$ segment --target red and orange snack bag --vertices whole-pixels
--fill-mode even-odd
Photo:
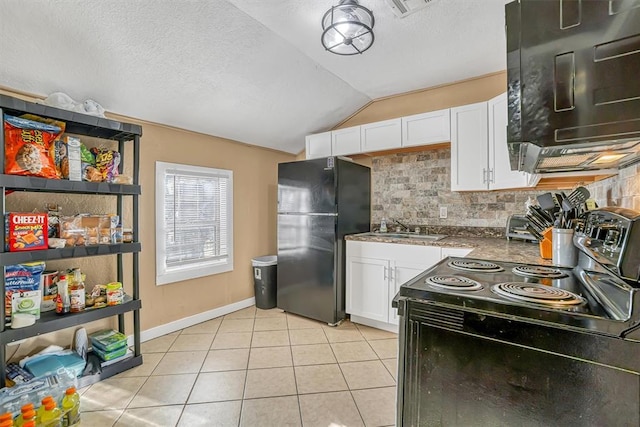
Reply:
[[[30,175],[53,179],[60,179],[50,149],[55,139],[62,132],[59,127],[21,118],[5,115],[4,127],[5,135],[5,174]]]

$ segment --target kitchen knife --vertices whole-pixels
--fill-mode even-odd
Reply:
[[[549,226],[551,226],[553,222],[553,216],[548,212],[542,209],[541,207],[537,206],[530,206],[530,208],[533,212],[532,213],[542,222],[543,222]]]
[[[526,228],[529,233],[531,233],[531,235],[539,241],[542,241],[544,238],[536,229],[529,224],[527,224],[525,228]]]

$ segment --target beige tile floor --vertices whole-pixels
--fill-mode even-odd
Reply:
[[[210,321],[143,343],[143,365],[91,386],[82,391],[82,425],[94,427],[111,426],[262,426],[313,426],[321,427],[362,426],[389,426],[395,423],[396,372],[398,335],[348,322],[335,327],[277,310],[262,310],[250,307]]]

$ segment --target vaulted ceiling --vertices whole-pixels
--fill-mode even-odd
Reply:
[[[141,0],[131,1],[109,0],[4,0],[0,17],[0,85],[43,96],[60,90],[77,100],[94,99],[111,112],[293,153],[304,149],[304,135],[329,129],[374,99],[460,80],[505,69],[504,0],[431,0],[426,7],[404,18],[396,17],[385,0],[362,0],[360,4],[372,10],[375,18],[373,46],[362,55],[340,56],[325,51],[320,42],[322,15],[339,0]]]

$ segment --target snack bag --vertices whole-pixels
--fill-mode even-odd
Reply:
[[[120,155],[118,151],[101,148],[92,148],[91,152],[95,155],[96,163],[95,162],[96,169],[101,173],[102,181],[109,182],[113,182],[114,178],[118,176],[118,167],[120,163]]]
[[[51,152],[52,143],[61,132],[59,127],[21,118],[5,115],[4,127],[5,135],[5,173],[17,175],[30,175],[53,179],[60,179]]]
[[[61,139],[56,139],[52,144],[50,148],[50,152],[55,164],[58,177],[62,179],[68,179],[69,172],[68,165],[66,142]],[[55,126],[60,128],[60,135],[62,135],[66,128],[66,123],[62,121],[38,116],[33,114],[22,114],[20,118]]]

